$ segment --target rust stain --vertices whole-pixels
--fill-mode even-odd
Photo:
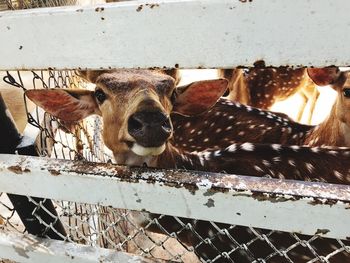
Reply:
[[[52,174],[50,175],[57,176],[61,174],[59,171],[55,170],[47,170]]]
[[[323,233],[323,235],[328,233],[331,231],[328,229],[317,229],[317,232],[316,230],[315,235],[322,235]]]
[[[155,4],[146,4],[146,6],[150,7],[152,9],[155,7],[159,7],[159,4],[153,3]]]
[[[215,194],[217,192],[212,189],[208,189],[207,191],[203,193],[203,196],[211,196]]]
[[[283,202],[290,201],[295,201],[294,198],[287,198],[281,195],[274,194],[270,194],[259,192],[253,192],[252,194],[252,198],[258,201],[269,201],[273,203]]]
[[[215,207],[215,203],[214,205],[215,201],[213,199],[209,198],[207,202],[208,203],[203,204],[209,208],[214,207]]]
[[[101,12],[104,11],[104,7],[98,7],[94,10],[97,12]]]
[[[143,6],[142,4],[138,6],[136,10],[138,12],[140,12],[142,10]]]
[[[337,204],[338,200],[328,199],[322,199],[314,197],[312,201],[311,201],[307,203],[314,206],[317,205],[327,205],[332,206],[336,204]],[[346,203],[345,201],[344,203]]]
[[[8,170],[17,174],[22,174],[23,172],[20,166],[11,166],[7,168]]]

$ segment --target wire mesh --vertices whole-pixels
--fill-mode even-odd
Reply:
[[[245,227],[163,215],[150,215],[146,213],[93,205],[55,201],[55,206],[58,216],[45,209],[42,203],[28,196],[29,201],[34,204],[36,208],[32,213],[46,228],[55,231],[53,224],[48,224],[38,216],[38,210],[44,211],[54,220],[60,220],[66,230],[67,235],[61,237],[67,241],[124,251],[160,260],[179,262],[350,262],[349,247],[348,241],[323,238],[317,235],[311,236]],[[31,109],[28,100],[24,98],[29,125],[36,127],[39,131],[36,141],[36,145],[39,156],[72,160],[81,160],[97,162],[112,162],[111,154],[104,145],[101,136],[102,123],[99,117],[90,117],[83,122],[74,125],[70,123],[63,123],[36,107]],[[93,88],[84,82],[71,71],[50,71],[14,72],[7,72],[4,81],[16,89],[79,88]],[[5,194],[0,195],[0,228],[9,231],[25,232],[25,229]]]
[[[50,7],[65,6],[76,5],[77,1],[78,0],[0,0],[0,11],[10,10],[25,9],[33,8]]]

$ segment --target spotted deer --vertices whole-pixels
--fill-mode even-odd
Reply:
[[[332,67],[328,68],[311,68],[307,70],[309,75],[317,85],[322,86],[330,85],[337,93],[336,100],[327,118],[321,123],[313,128],[308,134],[304,140],[304,144],[312,146],[345,146],[350,147],[350,119],[349,115],[350,105],[350,71],[341,71],[336,67]]]
[[[175,88],[174,79],[160,72],[145,70],[117,70],[94,76],[87,76],[96,86],[96,91],[55,89],[43,90],[29,90],[25,93],[31,100],[51,114],[66,121],[78,121],[92,114],[101,115],[104,123],[103,138],[107,147],[112,150],[117,163],[129,165],[141,165],[145,163],[150,167],[170,168],[179,167],[216,172],[223,171],[234,173],[261,176],[268,174],[274,177],[282,177],[291,179],[316,178],[318,170],[322,171],[322,179],[329,182],[348,183],[346,165],[334,166],[347,159],[348,149],[340,149],[334,150],[293,146],[271,145],[247,143],[228,144],[226,148],[189,153],[172,145],[173,125],[169,116],[172,112],[188,116],[200,114],[212,107],[224,92],[227,86],[227,81],[223,79],[195,82],[185,87]],[[299,158],[303,154],[308,154],[310,162],[315,166],[309,170],[305,164],[305,158]],[[333,178],[335,169],[344,175],[342,180]],[[332,166],[327,166],[327,161],[332,162]],[[318,164],[319,159],[323,159],[322,163]]]
[[[243,142],[260,143],[276,143],[286,145],[299,145],[318,146],[322,147],[327,146],[350,147],[349,135],[350,133],[350,119],[346,116],[350,106],[348,97],[350,97],[349,81],[347,80],[349,76],[349,72],[340,72],[338,68],[333,67],[331,68],[312,68],[308,69],[308,73],[313,81],[320,86],[331,85],[332,88],[337,91],[337,99],[328,116],[323,122],[315,126],[305,125],[295,122],[287,117],[280,114],[248,106],[222,98],[209,110],[198,116],[185,117],[177,114],[172,114],[172,120],[174,127],[174,133],[173,142],[175,146],[188,151],[202,151],[208,149],[221,149],[228,146],[233,143]]]
[[[102,117],[104,126],[103,133],[103,138],[107,147],[112,150],[118,164],[141,165],[146,164],[151,167],[166,168],[181,168],[215,172],[222,172],[256,176],[270,176],[274,178],[282,178],[302,180],[315,180],[346,184],[350,184],[350,163],[347,161],[350,155],[350,148],[334,149],[312,148],[305,147],[246,143],[233,143],[222,149],[200,151],[195,153],[188,152],[173,145],[171,139],[173,132],[173,125],[169,116],[172,112],[188,116],[201,114],[212,107],[227,88],[227,81],[223,79],[195,82],[184,87],[175,88],[175,83],[174,79],[160,72],[145,70],[117,70],[110,72],[105,72],[101,74],[82,74],[97,86],[95,91],[54,89],[50,90],[29,90],[25,93],[31,100],[51,114],[66,121],[78,121],[92,114],[96,114]],[[203,259],[212,259],[218,254],[210,252],[205,245],[195,249],[197,255]],[[216,246],[221,250],[232,249],[233,243],[224,241],[220,237]],[[190,233],[179,238],[184,242],[194,245],[197,237]],[[196,221],[195,229],[199,232],[208,231],[208,223]],[[176,227],[176,223],[172,223],[172,218],[165,217],[164,227],[172,231]],[[243,255],[245,251],[239,250],[240,254],[235,256],[251,259],[251,255]],[[216,262],[227,262],[227,258],[223,257]]]
[[[272,144],[274,143],[286,145],[302,145],[307,134],[312,130],[314,126],[306,125],[295,122],[288,117],[282,114],[247,106],[238,102],[234,102],[225,98],[220,98],[214,106],[209,110],[199,115],[187,117],[174,113],[171,116],[174,129],[173,140],[173,144],[177,147],[191,152],[196,151],[201,151],[209,149],[221,149],[227,147],[231,144],[244,142],[257,143],[267,143]]]
[[[307,123],[310,123],[314,109],[319,93],[315,85],[308,76],[305,68],[293,69],[288,67],[268,68],[257,67],[248,69],[220,70],[219,75],[228,79],[229,81],[229,93],[227,98],[233,101],[239,102],[246,105],[269,110],[275,102],[282,101],[299,92],[303,99],[303,103],[298,113],[296,120],[300,121],[306,105],[309,100],[310,102],[310,113],[308,117]]]

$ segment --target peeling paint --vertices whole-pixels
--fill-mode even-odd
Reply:
[[[94,9],[96,10],[94,11],[99,12],[103,12],[104,11],[104,7],[98,7]]]
[[[138,6],[136,10],[138,12],[140,12],[142,10],[143,6],[142,4]]]
[[[27,252],[24,248],[22,248],[14,245],[12,246],[15,251],[20,257],[29,258],[28,253],[27,255],[28,250]]]
[[[19,166],[12,166],[8,167],[8,170],[17,174],[22,174],[23,172],[21,167]]]
[[[61,174],[58,170],[48,170],[53,176],[57,176]]]
[[[209,208],[214,207],[215,207],[215,203],[214,205],[215,201],[213,199],[209,198],[207,202],[208,203],[203,204]]]

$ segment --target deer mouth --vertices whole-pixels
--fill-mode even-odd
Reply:
[[[136,142],[127,142],[127,144],[131,151],[137,155],[142,156],[154,156],[159,155],[163,153],[166,147],[165,148],[165,143],[159,146],[155,147],[146,147],[141,145]]]

